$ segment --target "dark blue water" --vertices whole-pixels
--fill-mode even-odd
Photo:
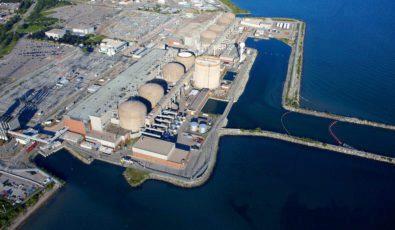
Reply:
[[[302,86],[303,106],[320,110],[341,114],[354,116],[387,123],[395,124],[395,98],[393,90],[395,86],[395,44],[393,40],[395,32],[392,28],[395,26],[395,19],[394,15],[395,1],[391,0],[280,0],[273,1],[261,0],[249,1],[234,0],[241,7],[252,11],[255,16],[292,17],[303,20],[307,23],[304,56]]]
[[[137,189],[130,188],[121,175],[123,169],[96,161],[88,167],[65,152],[60,152],[46,159],[39,157],[36,163],[67,181],[67,185],[44,207],[39,210],[21,229],[160,229],[212,229],[216,226],[221,229],[392,229],[395,216],[395,197],[393,193],[395,186],[395,167],[380,163],[319,150],[268,139],[233,137],[221,139],[218,164],[212,177],[205,186],[194,189],[181,189],[164,183],[152,181]]]
[[[281,105],[281,97],[287,69],[290,52],[290,47],[279,41],[275,40],[268,40],[254,41],[250,39],[246,41],[247,46],[257,49],[259,54],[256,61],[251,70],[251,75],[244,92],[237,103],[234,105],[228,118],[228,127],[234,128],[251,129],[259,127],[263,129],[283,133],[289,132],[292,135],[313,139],[333,144],[338,144],[335,139],[331,136],[328,129],[333,120],[300,114],[292,113],[283,116],[286,112]],[[332,130],[341,141],[357,149],[378,153],[388,156],[395,156],[395,132],[383,129],[369,127],[338,122]]]
[[[205,186],[194,189],[181,189],[161,182],[151,181],[136,189],[130,188],[121,176],[121,168],[98,162],[87,167],[63,151],[46,159],[38,158],[37,163],[66,181],[66,186],[44,207],[28,220],[23,229],[214,229],[392,229],[395,216],[395,166],[269,139],[244,137],[226,137],[220,141],[219,158],[213,175]],[[395,18],[391,10],[395,4],[391,1],[338,1],[284,0],[268,1],[264,0],[246,1],[237,0],[242,6],[251,10],[258,16],[299,17],[308,23],[307,32],[302,95],[307,101],[303,102],[303,106],[387,122],[394,123],[394,95],[391,91],[394,81],[394,45],[389,39],[395,37],[391,29]],[[255,128],[259,127],[275,131],[285,132],[280,119],[284,112],[279,104],[290,49],[278,41],[253,42],[249,40],[248,45],[259,49],[258,65],[254,65],[251,78],[243,95],[230,114],[229,125],[233,127]],[[360,126],[340,123],[333,127],[339,138],[355,147],[376,150],[384,153],[394,149],[392,141],[394,137],[392,132]],[[327,130],[330,120],[310,117],[290,113],[282,119],[291,134],[300,136],[313,137],[335,143]]]
[[[202,110],[203,113],[214,114],[218,114],[216,115],[223,114],[227,105],[227,102],[211,99],[209,99],[204,106]]]

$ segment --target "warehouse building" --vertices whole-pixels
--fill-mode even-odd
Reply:
[[[49,38],[51,38],[57,40],[63,38],[63,37],[66,33],[66,30],[62,29],[51,29],[53,30],[48,30],[50,31],[45,32],[45,35]]]
[[[142,136],[134,145],[132,149],[133,151],[132,156],[137,159],[149,162],[166,166],[169,166],[174,168],[181,169],[185,167],[185,163],[189,158],[189,152],[187,151],[176,148],[175,143],[170,142],[146,136]]]

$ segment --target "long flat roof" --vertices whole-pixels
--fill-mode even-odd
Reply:
[[[167,156],[171,153],[175,146],[175,143],[170,142],[159,139],[154,138],[145,136],[143,136],[134,144],[133,148],[141,149],[144,150],[156,153],[162,155]]]
[[[160,61],[164,56],[166,52],[165,50],[158,49],[154,49],[115,78],[102,87],[97,91],[80,102],[66,114],[72,118],[85,121],[88,121],[90,115],[99,117],[104,113],[116,110],[119,103],[128,99],[128,98],[137,94],[137,89],[143,82],[151,80],[149,72],[155,67],[156,63]]]

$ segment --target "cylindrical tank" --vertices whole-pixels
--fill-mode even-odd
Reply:
[[[215,32],[207,30],[207,31],[202,32],[200,37],[202,45],[207,47],[208,46],[214,41],[217,36],[217,34]]]
[[[162,72],[164,80],[165,80],[170,84],[175,84],[182,76],[185,72],[185,67],[181,64],[176,62],[172,62],[167,64],[163,67],[163,68]]]
[[[225,26],[221,25],[214,24],[208,27],[209,32],[210,31],[212,31],[218,35],[224,32],[226,28]]]
[[[202,135],[203,134],[207,132],[207,125],[205,124],[200,124],[199,127],[199,131]]]
[[[121,103],[118,108],[119,122],[120,126],[124,129],[129,130],[133,132],[137,132],[141,130],[139,129],[145,125],[145,118],[147,113],[147,109],[145,105],[141,101],[135,100],[132,100]]]
[[[183,52],[178,53],[175,59],[175,60],[183,65],[187,71],[190,67],[192,67],[195,61],[195,57],[193,53],[187,51],[183,51]]]
[[[198,128],[198,126],[199,126],[197,122],[191,122],[190,125],[190,131],[195,132],[197,132]]]
[[[198,88],[199,89],[205,88],[212,89],[218,88],[220,84],[220,60],[218,57],[212,56],[201,56],[196,58],[195,65],[195,70],[193,78],[194,87]]]
[[[161,85],[154,83],[148,83],[139,87],[138,92],[139,96],[140,96],[146,99],[150,102],[152,107],[156,106],[156,105],[161,99],[164,95],[164,89]]]

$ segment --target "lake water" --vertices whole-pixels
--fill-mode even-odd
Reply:
[[[203,187],[192,189],[182,189],[162,182],[150,181],[136,189],[130,188],[121,175],[121,168],[99,162],[86,166],[65,152],[60,152],[46,159],[38,157],[37,164],[68,182],[50,202],[29,219],[22,229],[171,229],[341,229],[392,229],[395,216],[395,166],[269,139],[246,137],[225,137],[220,141],[219,158],[213,176]],[[264,0],[246,1],[236,0],[242,7],[253,11],[255,15],[301,18],[307,22],[303,78],[302,85],[303,106],[395,124],[394,64],[395,44],[390,40],[395,36],[392,27],[394,20],[394,1],[288,0]],[[254,128],[258,127],[280,132],[286,132],[282,123],[291,134],[319,139],[335,143],[327,129],[332,121],[292,113],[280,118],[284,113],[280,105],[280,97],[290,50],[287,46],[277,41],[254,42],[250,40],[247,45],[259,49],[258,64],[254,65],[246,91],[232,110],[229,119],[229,127]],[[340,123],[332,128],[341,140],[355,147],[393,155],[394,132]]]

